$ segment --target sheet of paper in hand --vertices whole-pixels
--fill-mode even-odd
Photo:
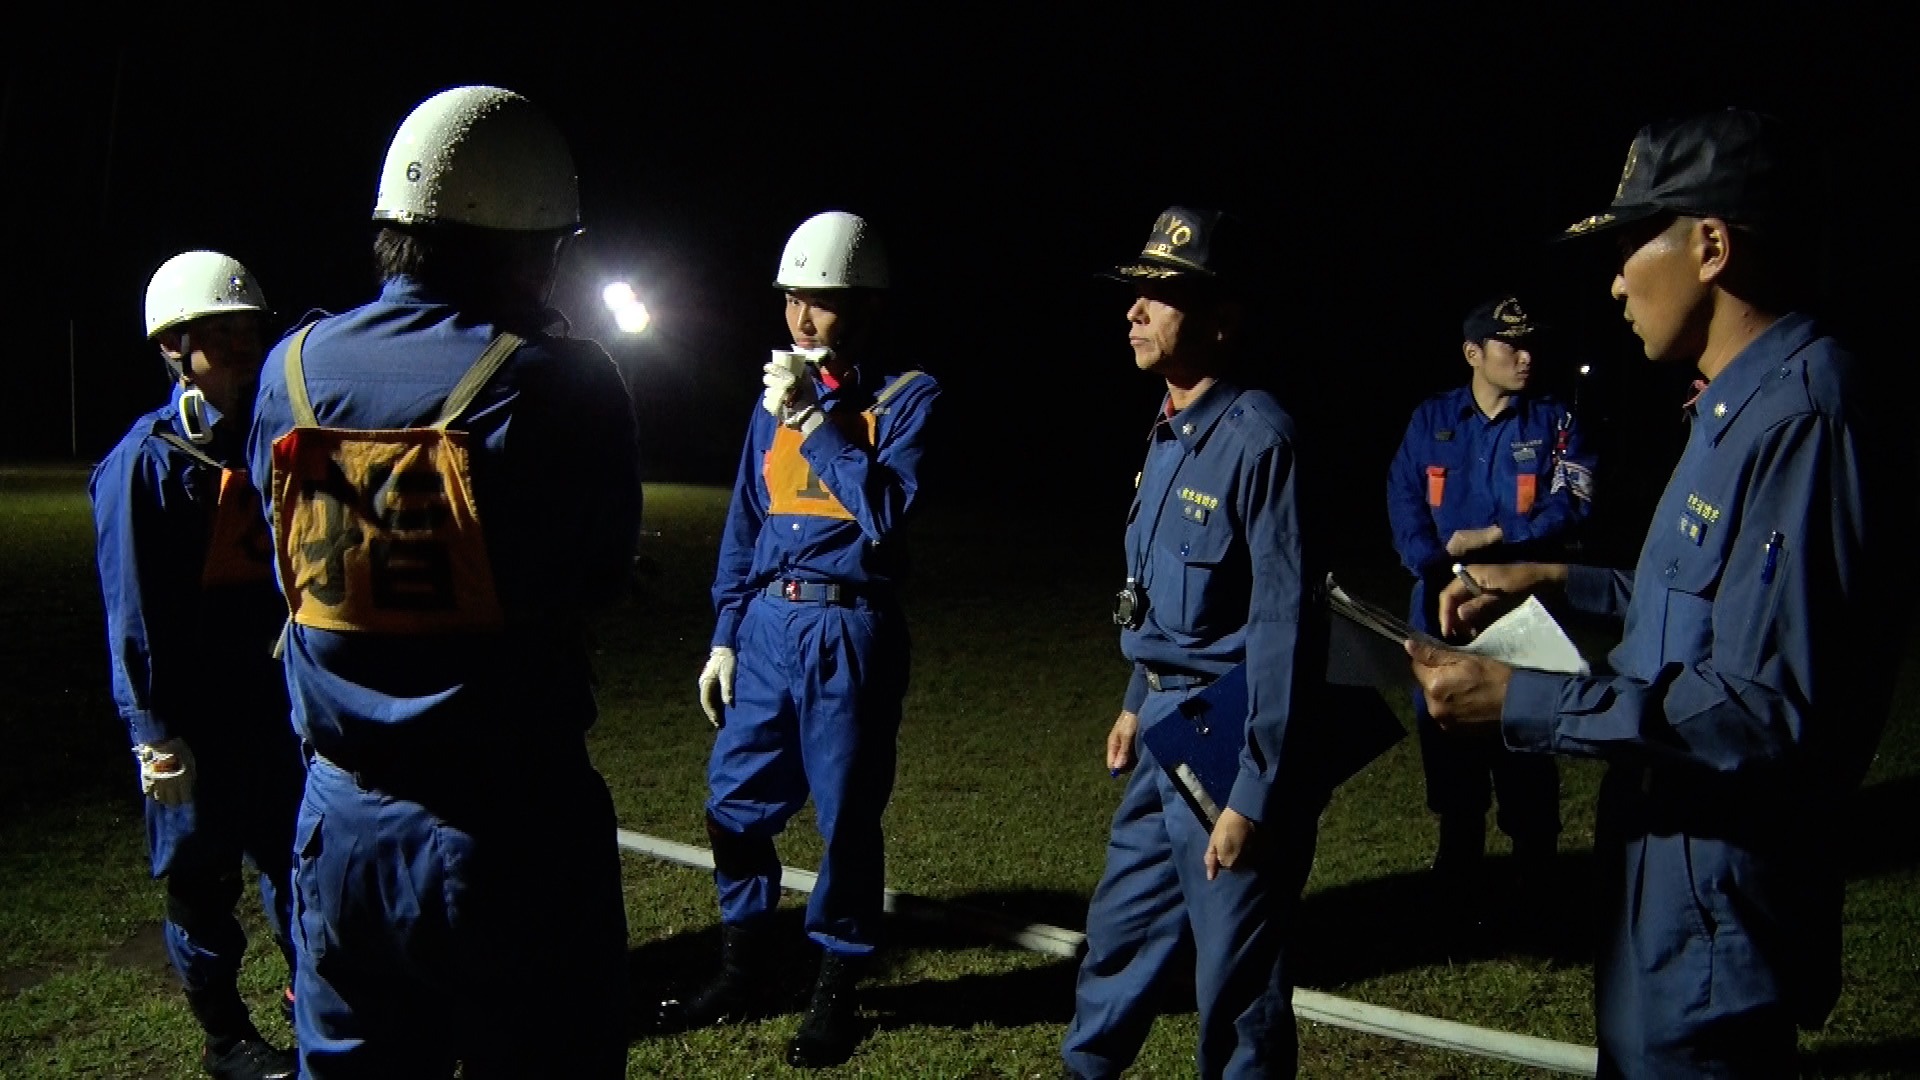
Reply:
[[[1557,621],[1536,597],[1528,596],[1525,602],[1490,625],[1468,644],[1454,647],[1517,667],[1553,673],[1584,675],[1591,674],[1591,667]]]

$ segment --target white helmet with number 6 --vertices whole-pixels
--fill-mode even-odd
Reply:
[[[183,323],[205,316],[268,311],[265,297],[252,275],[238,260],[218,252],[199,250],[178,254],[161,265],[150,280],[145,297],[145,325],[148,339]]]
[[[864,219],[850,212],[830,211],[811,217],[792,233],[783,253],[775,285],[783,289],[809,289],[886,288],[888,284],[887,258],[877,236]]]
[[[400,125],[385,157],[373,214],[374,220],[407,225],[451,224],[515,232],[579,231],[580,213],[575,166],[565,138],[547,116],[521,95],[492,86],[465,86],[442,91],[418,105]]]

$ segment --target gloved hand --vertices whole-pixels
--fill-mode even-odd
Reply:
[[[828,351],[821,350],[775,350],[763,370],[763,408],[784,425],[809,434],[823,419],[809,366],[821,361]]]
[[[195,759],[185,740],[177,737],[154,744],[142,744],[133,748],[140,766],[142,792],[165,806],[176,807],[186,804],[192,797],[196,773]]]
[[[736,658],[735,650],[724,646],[715,646],[698,679],[700,705],[713,727],[717,729],[723,725],[721,704],[732,706]]]

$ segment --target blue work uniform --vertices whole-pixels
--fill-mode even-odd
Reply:
[[[469,632],[407,635],[288,626],[284,650],[295,723],[312,756],[296,839],[297,1029],[305,1077],[451,1076],[458,1058],[466,1076],[624,1076],[626,926],[610,793],[588,759],[584,735],[597,716],[582,622],[625,590],[638,531],[640,499],[634,419],[618,372],[598,345],[515,328],[525,339],[451,428],[465,432],[471,484],[503,625]],[[321,427],[359,430],[425,427],[502,328],[446,302],[404,275],[388,281],[375,302],[313,324],[302,345],[306,389]],[[249,444],[256,483],[268,484],[277,440],[295,426],[281,341],[266,360]]]
[[[1202,1077],[1293,1075],[1297,1053],[1285,944],[1311,861],[1325,789],[1298,779],[1283,748],[1325,669],[1325,629],[1302,539],[1294,423],[1269,394],[1220,381],[1180,412],[1163,411],[1152,430],[1125,537],[1129,573],[1147,596],[1144,623],[1121,634],[1122,651],[1135,667],[1123,702],[1145,731],[1161,721],[1183,722],[1177,707],[1211,679],[1245,662],[1250,703],[1239,770],[1225,806],[1257,822],[1257,858],[1207,880],[1203,857],[1211,834],[1144,747],[1113,822],[1104,873],[1089,905],[1086,954],[1078,974],[1075,1012],[1061,1051],[1070,1071],[1087,1078],[1116,1077],[1133,1062],[1155,1016],[1157,990],[1178,964],[1194,963],[1200,1024],[1197,1064]]]
[[[89,487],[95,518],[98,568],[106,606],[113,698],[135,746],[182,738],[197,764],[192,798],[176,808],[145,799],[151,869],[166,884],[165,946],[197,1016],[215,1035],[243,1035],[252,1031],[234,985],[247,942],[235,908],[243,890],[242,858],[254,866],[269,925],[293,969],[288,924],[290,853],[303,774],[283,677],[270,652],[285,611],[272,582],[270,541],[251,488],[224,464],[238,460],[247,420],[203,408],[211,442],[197,446],[185,437],[176,386],[171,403],[140,418],[93,472]]]
[[[1886,465],[1855,360],[1804,316],[1790,315],[1777,321],[1730,362],[1692,404],[1690,440],[1662,497],[1633,575],[1574,566],[1567,597],[1581,609],[1626,618],[1609,676],[1573,677],[1515,671],[1503,711],[1503,738],[1515,750],[1600,758],[1611,764],[1601,792],[1596,835],[1605,921],[1596,966],[1596,1007],[1602,1076],[1758,1076],[1791,1072],[1796,1027],[1821,1024],[1839,992],[1842,877],[1835,860],[1836,809],[1863,777],[1884,724],[1895,668],[1887,626],[1894,592],[1886,546],[1897,511],[1877,472]]]
[[[918,503],[928,420],[941,391],[932,376],[911,372],[876,378],[857,373],[835,388],[815,377],[815,391],[829,419],[803,438],[757,406],[753,410],[721,542],[713,594],[718,619],[711,643],[736,650],[735,694],[710,756],[707,815],[722,922],[749,925],[776,907],[782,871],[772,840],[812,793],[824,851],[804,922],[809,936],[830,951],[861,955],[876,948],[884,896],[882,816],[894,784],[898,732],[909,672],[909,642],[894,590],[907,568],[903,527]]]
[[[1405,568],[1414,576],[1408,621],[1417,629],[1438,634],[1436,600],[1456,561],[1483,563],[1523,560],[1561,561],[1568,538],[1590,514],[1595,463],[1568,408],[1549,399],[1516,395],[1497,416],[1486,416],[1469,385],[1430,398],[1415,409],[1389,471],[1387,502],[1395,548]],[[1551,759],[1505,752],[1495,740],[1457,740],[1441,734],[1428,713],[1423,693],[1413,695],[1430,811],[1482,821],[1498,787],[1500,829],[1517,840],[1551,842],[1560,830],[1558,773]],[[1457,559],[1447,553],[1446,542],[1456,532],[1498,524],[1504,540]]]

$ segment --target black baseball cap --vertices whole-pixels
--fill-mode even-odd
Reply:
[[[1246,224],[1233,215],[1219,211],[1172,206],[1158,216],[1138,257],[1099,276],[1130,283],[1167,280],[1234,286],[1247,284],[1251,278],[1251,250],[1253,242]]]
[[[1522,307],[1516,297],[1509,296],[1479,304],[1467,314],[1462,323],[1463,341],[1476,343],[1495,338],[1512,342],[1516,342],[1538,333],[1541,328]]]
[[[1795,156],[1789,151],[1784,126],[1771,116],[1746,109],[1730,108],[1646,126],[1634,137],[1611,206],[1570,226],[1561,235],[1565,239],[1596,235],[1662,214],[1720,218],[1732,223],[1751,225],[1785,224],[1799,207],[1799,178],[1792,173]]]

